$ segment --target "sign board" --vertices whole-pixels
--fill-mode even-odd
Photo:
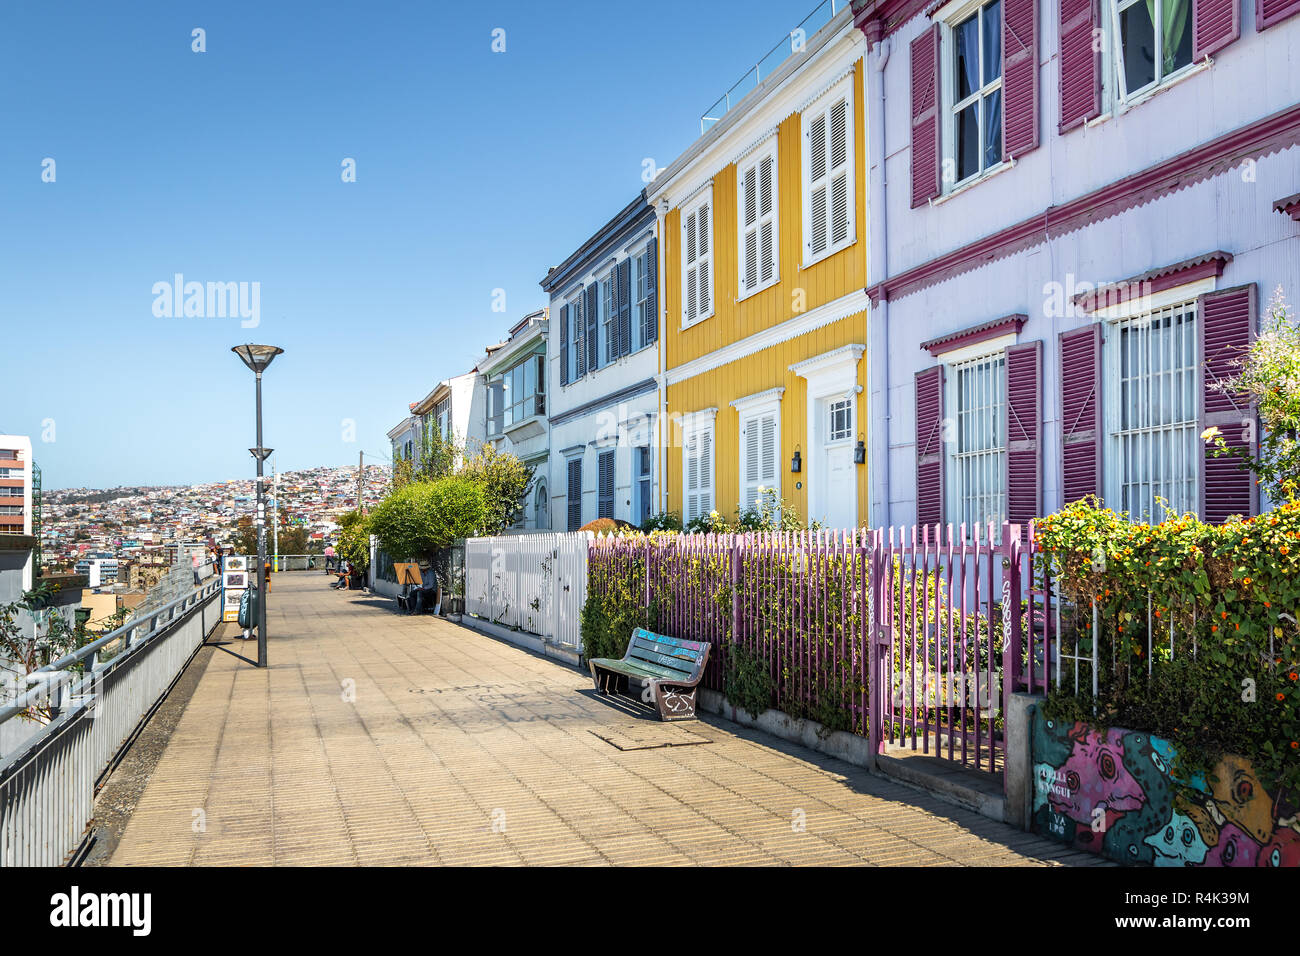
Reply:
[[[245,556],[225,556],[222,560],[222,597],[221,602],[223,622],[237,622],[240,603],[243,593],[250,586],[249,559]]]
[[[398,584],[419,587],[423,586],[422,576],[418,564],[414,563],[405,563],[395,562],[393,566]]]

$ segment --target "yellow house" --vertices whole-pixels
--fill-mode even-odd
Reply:
[[[728,519],[755,505],[760,488],[771,488],[805,521],[812,519],[832,528],[859,527],[869,520],[866,407],[867,235],[863,38],[846,8],[741,101],[735,104],[646,189],[658,216],[663,331],[660,340],[660,481],[662,510],[679,513],[685,523],[715,510]]]

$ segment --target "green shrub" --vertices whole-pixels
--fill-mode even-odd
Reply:
[[[733,643],[726,646],[725,692],[727,701],[737,708],[745,711],[756,718],[771,707],[775,692],[775,683],[770,674],[766,662],[746,648]]]
[[[480,483],[462,476],[450,476],[430,481],[415,481],[395,491],[376,506],[368,519],[369,530],[378,537],[385,551],[396,560],[423,558],[438,548],[450,546],[456,539],[475,535],[482,527],[488,514],[485,492]]]
[[[1193,515],[1174,515],[1159,524],[1140,524],[1086,499],[1038,522],[1039,569],[1056,575],[1064,601],[1061,636],[1063,651],[1098,658],[1098,697],[1051,694],[1045,711],[1054,719],[1074,716],[1099,724],[1145,730],[1169,739],[1178,749],[1185,773],[1210,770],[1225,752],[1252,758],[1257,772],[1294,789],[1300,782],[1300,630],[1294,615],[1300,604],[1300,502],[1288,502],[1262,515],[1217,526],[1203,523]],[[1092,607],[1095,601],[1099,625],[1093,634]],[[1081,669],[1081,683],[1092,684],[1086,666]]]

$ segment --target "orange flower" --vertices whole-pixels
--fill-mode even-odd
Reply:
[[[1247,586],[1249,586],[1251,582],[1252,579],[1249,577],[1245,577],[1243,580],[1243,584]]]
[[[1279,553],[1284,556],[1289,553],[1289,548],[1284,545],[1279,548]]]
[[[1280,701],[1284,700],[1285,696],[1283,693],[1280,692],[1276,694],[1276,700]]]
[[[1217,632],[1218,628],[1218,626],[1213,624],[1211,628],[1212,632]]]
[[[1300,742],[1296,741],[1291,741],[1290,744],[1291,749],[1295,750],[1296,749],[1300,749]]]
[[[1226,611],[1222,611],[1224,612],[1221,612],[1221,619],[1226,619],[1228,615]]]
[[[1300,677],[1297,672],[1291,671],[1288,676],[1290,680],[1295,681]]]
[[[1234,623],[1234,626],[1235,630],[1239,631],[1240,627],[1239,623]]]
[[[1267,608],[1271,608],[1271,603],[1267,601],[1266,601],[1264,602],[1263,602],[1265,607]]]

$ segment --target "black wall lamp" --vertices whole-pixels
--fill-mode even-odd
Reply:
[[[866,459],[865,444],[861,433],[854,449],[853,460],[855,464],[864,464]]]
[[[801,456],[799,446],[797,446],[791,461],[791,473],[799,473],[801,470]]]

